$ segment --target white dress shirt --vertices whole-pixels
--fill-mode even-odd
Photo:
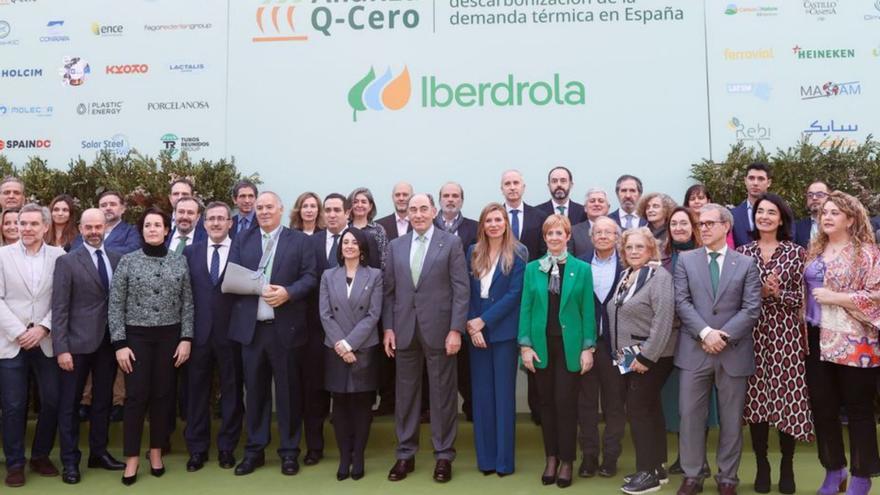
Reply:
[[[96,269],[98,269],[97,255],[96,254],[97,249],[101,249],[108,277],[108,282],[112,282],[112,278],[113,270],[108,256],[104,248],[103,243],[99,248],[95,248],[88,244],[84,242],[83,245],[90,254],[90,258]]]
[[[273,320],[275,316],[273,308],[261,297],[258,298],[257,319],[259,321]],[[261,227],[260,229],[262,248],[262,252],[264,252],[272,239],[276,239],[276,250],[277,248],[277,238],[281,229],[280,225],[270,232],[265,232]],[[272,262],[272,258],[274,258],[275,250],[273,249],[270,259],[266,261],[267,266],[271,265],[274,270],[274,265]],[[267,273],[265,273],[265,283],[268,285],[271,277],[271,270]],[[269,239],[263,239],[264,234],[269,234]]]
[[[219,243],[220,247],[217,250],[219,254],[219,271],[218,276],[220,276],[224,273],[231,245],[231,240],[228,234],[225,239]],[[214,249],[214,245],[218,243],[212,242],[209,237],[207,247],[207,267],[209,274],[210,272]]]
[[[620,218],[620,224],[622,228],[626,228],[627,220],[627,216],[632,216],[631,223],[631,228],[638,228],[639,226],[640,218],[636,212],[628,213],[627,214],[623,209],[619,210]]]
[[[186,234],[182,234],[175,229],[174,231],[172,240],[167,249],[172,252],[176,252],[178,245],[184,240],[185,240],[185,247],[193,244],[195,233],[195,229]],[[181,235],[185,237],[185,239],[179,239]]]
[[[39,288],[43,273],[43,269],[45,262],[46,249],[45,248],[46,244],[42,242],[39,250],[33,255],[28,253],[22,241],[18,240],[28,271],[26,281],[30,287],[32,292],[36,293]]]
[[[489,271],[481,277],[480,282],[480,295],[482,299],[488,299],[492,281],[498,264],[498,256],[491,262]]]
[[[725,242],[720,250],[714,252],[720,253],[717,259],[719,270],[719,283],[720,280],[728,247]],[[706,336],[712,329],[711,327],[707,326],[699,332],[700,339],[704,341]],[[709,254],[713,252],[707,246],[706,250],[707,256],[707,265],[711,262],[712,258]]]
[[[329,259],[329,258],[333,243],[333,236],[335,235],[339,236],[339,234],[333,234],[329,229],[326,231],[325,248],[325,259]],[[337,250],[341,249],[341,235],[337,241]]]
[[[396,213],[395,214],[397,232],[397,236],[400,237],[404,236],[408,232],[410,224],[406,216],[401,217]]]

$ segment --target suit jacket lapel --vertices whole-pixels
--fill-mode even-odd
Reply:
[[[353,283],[350,297],[348,298],[349,302],[349,306],[353,317],[354,317],[355,310],[361,303],[365,293],[369,280],[369,272],[364,266],[359,266],[356,272]]]
[[[272,255],[272,270],[269,277],[271,282],[274,276],[276,267],[279,267],[283,264],[280,261],[285,253],[286,237],[286,228],[282,226],[277,236],[274,249],[274,253]],[[260,242],[263,239],[259,238]]]
[[[25,263],[24,256],[21,250],[21,245],[17,243],[15,249],[11,250],[13,262],[22,280],[22,284],[31,296],[34,296],[34,292],[30,286],[29,276],[28,271],[24,265]]]
[[[435,228],[424,259],[417,286],[418,287],[426,275],[437,256],[437,252],[443,247],[443,241],[440,240],[439,229]]]
[[[732,250],[729,247],[724,258],[723,264],[720,275],[719,282],[714,301],[716,303],[725,290],[730,281],[733,276],[736,269],[737,262],[732,254]],[[707,265],[707,271],[708,269],[708,263]]]
[[[347,291],[346,271],[344,267],[340,267],[339,269],[335,270],[334,275],[331,279],[331,290],[335,292],[336,300],[340,301],[340,305],[350,321],[355,321]]]
[[[41,248],[45,250],[42,256],[43,260],[42,276],[37,291],[38,294],[41,293],[46,286],[51,284],[52,280],[52,276],[49,276],[53,269],[55,260],[54,258],[50,259],[50,255],[46,246],[45,245]]]
[[[574,291],[575,279],[571,262],[567,262],[561,275],[565,279],[561,281],[562,289],[560,304],[560,311],[564,308],[570,296],[572,289]]]
[[[79,251],[76,256],[77,261],[82,265],[84,269],[90,276],[90,277],[100,289],[103,293],[104,289],[102,283],[101,283],[99,274],[96,267],[92,262],[90,252],[83,246]]]
[[[503,268],[502,258],[503,257],[499,256],[498,261],[497,259],[495,270],[493,274],[492,280],[490,284],[490,288],[495,285],[495,281],[496,282],[500,276]]]

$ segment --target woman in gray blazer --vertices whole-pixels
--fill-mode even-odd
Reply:
[[[630,494],[638,494],[656,490],[668,479],[662,466],[666,459],[667,445],[661,398],[661,390],[673,368],[673,357],[676,341],[676,332],[673,328],[674,301],[673,278],[660,264],[658,242],[647,227],[626,230],[621,236],[619,252],[624,253],[623,260],[625,267],[608,310],[610,326],[610,340],[613,352],[624,376],[625,398],[636,454],[636,474],[624,477],[622,492]]]
[[[337,479],[341,481],[349,477],[356,480],[364,477],[364,453],[368,438],[372,415],[371,409],[377,388],[380,350],[377,326],[382,310],[383,292],[382,272],[367,265],[370,256],[367,235],[359,229],[350,227],[343,231],[337,255],[339,266],[325,271],[321,279],[319,305],[321,319],[325,334],[326,357],[325,364],[325,387],[333,396],[333,424],[340,455]]]

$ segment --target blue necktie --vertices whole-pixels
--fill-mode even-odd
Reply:
[[[104,261],[103,255],[102,251],[99,249],[94,252],[97,257],[97,267],[99,276],[101,283],[105,290],[105,291],[109,293],[109,277],[106,265]]]
[[[332,267],[336,267],[338,264],[338,246],[339,234],[333,234],[333,240],[327,260],[328,266]]]
[[[210,275],[212,283],[215,287],[219,283],[220,271],[220,264],[219,247],[221,247],[221,244],[214,244],[213,247],[214,250],[212,256],[210,268]]]
[[[247,217],[241,217],[239,220],[237,232],[241,232],[242,230],[246,230],[249,221]]]
[[[518,241],[520,238],[520,224],[518,215],[519,211],[515,209],[511,209],[510,213],[512,216],[511,225],[513,232],[514,236]]]

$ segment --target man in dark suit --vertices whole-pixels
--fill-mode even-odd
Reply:
[[[611,343],[607,336],[609,327],[607,306],[613,298],[614,289],[619,281],[623,267],[616,248],[620,227],[608,216],[601,216],[593,220],[593,227],[591,231],[593,250],[579,257],[590,264],[593,277],[594,303],[597,328],[597,339],[594,366],[591,372],[581,377],[578,405],[579,441],[584,456],[578,472],[580,477],[589,478],[598,474],[603,477],[613,477],[617,470],[617,461],[622,451],[622,440],[625,428],[624,387],[622,376],[613,362]],[[599,465],[600,446],[599,423],[600,415],[599,410],[600,398],[602,414],[605,420],[605,428],[601,440],[602,461]]]
[[[413,194],[413,186],[407,182],[400,182],[394,185],[392,193],[392,200],[395,208],[395,212],[385,217],[376,220],[385,230],[388,242],[392,241],[398,237],[410,232],[412,228],[407,218],[407,211],[409,199]]]
[[[279,454],[282,461],[282,474],[293,475],[299,471],[298,459],[302,417],[302,384],[299,369],[308,336],[306,329],[307,297],[317,287],[315,251],[308,237],[301,232],[281,226],[283,203],[275,192],[262,192],[256,200],[256,215],[259,228],[246,231],[232,246],[229,262],[262,273],[266,282],[261,296],[240,295],[235,298],[230,319],[230,339],[242,344],[243,371],[246,390],[246,424],[248,435],[244,458],[235,469],[236,476],[250,474],[265,462],[264,451],[270,440],[270,419],[272,415],[271,384],[275,384],[275,406],[280,438]]]
[[[221,202],[211,202],[205,210],[205,223],[208,239],[188,246],[184,252],[188,263],[194,303],[194,334],[191,354],[187,366],[188,380],[187,422],[184,435],[190,456],[186,466],[188,472],[199,471],[208,459],[211,423],[211,390],[215,368],[219,374],[221,422],[217,437],[218,461],[220,467],[226,469],[233,468],[236,462],[234,452],[241,434],[243,417],[243,383],[240,345],[228,338],[230,315],[235,296],[221,293],[221,286],[232,244],[229,234],[232,224],[230,206]]]
[[[183,177],[176,179],[171,183],[169,191],[169,200],[172,212],[171,231],[168,238],[173,238],[174,232],[177,223],[176,214],[176,206],[178,201],[183,198],[195,198],[194,183],[188,179]],[[195,231],[197,236],[196,240],[200,241],[206,239],[205,227],[201,218],[198,218],[194,226],[189,228]],[[192,242],[187,243],[189,246]]]
[[[441,187],[439,192],[441,211],[434,220],[435,227],[458,236],[461,241],[465,254],[469,246],[476,242],[478,225],[475,220],[464,217],[461,212],[464,194],[462,186],[455,182],[448,182]],[[467,346],[463,345],[457,356],[458,390],[462,398],[462,409],[467,421],[472,421],[472,395],[470,375],[470,360]]]
[[[569,218],[571,225],[575,225],[584,221],[586,217],[583,205],[570,200],[570,193],[574,185],[571,171],[567,168],[563,166],[556,166],[549,171],[548,176],[548,188],[552,198],[546,202],[535,207],[544,212],[546,216],[557,213],[565,215]]]
[[[207,233],[202,222],[201,215],[201,203],[193,197],[185,197],[178,200],[175,205],[174,212],[174,216],[176,220],[175,227],[169,231],[168,237],[166,239],[166,246],[170,251],[182,254],[185,248],[197,242],[204,242],[207,238]],[[203,228],[196,228],[201,224]]]
[[[638,177],[628,174],[624,174],[619,177],[616,182],[615,191],[619,201],[619,209],[613,212],[608,216],[614,221],[624,230],[647,225],[647,220],[638,216],[637,211],[638,202],[643,192],[643,187],[642,182]]]
[[[700,234],[704,247],[681,253],[676,263],[674,279],[676,313],[681,321],[675,364],[680,370],[680,399],[681,423],[679,444],[681,465],[685,475],[678,495],[693,495],[702,491],[702,470],[705,457],[708,404],[711,389],[714,383],[718,393],[720,428],[717,454],[718,472],[715,478],[721,495],[735,495],[742,447],[742,418],[749,376],[755,372],[753,329],[760,313],[762,285],[755,259],[728,248],[726,241],[732,219],[731,213],[720,205],[710,203],[700,208]]]
[[[806,192],[806,205],[810,213],[810,217],[804,218],[796,221],[794,226],[795,230],[794,240],[798,244],[807,249],[811,240],[819,231],[818,219],[821,208],[831,191],[827,183],[821,180],[815,180],[808,185]]]
[[[733,217],[733,238],[735,247],[739,247],[753,241],[752,233],[754,230],[752,209],[757,198],[768,191],[772,183],[770,168],[767,164],[756,162],[748,165],[744,181],[747,191],[747,199],[731,210]]]
[[[584,209],[586,216],[586,220],[578,224],[572,226],[571,236],[568,247],[568,250],[576,256],[582,258],[589,255],[593,248],[591,233],[592,227],[597,218],[608,215],[609,207],[610,206],[605,191],[599,188],[592,188],[587,191]]]
[[[239,212],[232,219],[232,227],[229,233],[230,237],[234,239],[240,231],[252,228],[256,228],[257,224],[255,217],[254,205],[258,191],[257,186],[251,181],[246,179],[242,179],[233,186],[232,195],[233,201]]]
[[[63,467],[62,479],[65,483],[74,484],[80,481],[79,419],[78,410],[87,378],[91,373],[93,401],[90,410],[89,448],[90,452],[88,466],[114,470],[124,470],[124,465],[107,452],[113,384],[117,368],[114,350],[110,344],[107,317],[108,297],[111,277],[121,257],[118,253],[105,251],[104,238],[105,216],[100,209],[91,208],[82,213],[79,228],[80,234],[85,241],[84,245],[59,258],[56,262],[53,280],[52,303],[52,341],[58,364],[61,369],[59,388],[59,424],[61,459]]]
[[[390,243],[384,278],[385,301],[383,306],[384,346],[387,355],[397,359],[397,377],[395,419],[398,442],[396,462],[387,476],[392,482],[401,480],[414,470],[414,459],[419,443],[420,403],[423,364],[427,365],[429,384],[432,440],[436,462],[433,478],[438,482],[448,482],[452,476],[452,462],[455,456],[454,442],[456,434],[457,400],[456,357],[466,325],[469,295],[469,283],[463,249],[459,238],[434,227],[433,220],[437,212],[433,200],[428,194],[416,194],[410,200],[408,215],[414,231]]]
[[[141,248],[141,236],[135,227],[123,221],[122,218],[126,210],[126,206],[122,194],[115,191],[105,191],[98,197],[98,207],[105,217],[107,223],[104,232],[103,250],[123,255]],[[83,245],[82,235],[78,235],[73,241],[71,250]]]

